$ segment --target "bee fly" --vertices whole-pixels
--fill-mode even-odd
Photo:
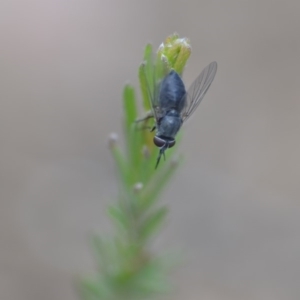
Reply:
[[[160,148],[159,154],[155,168],[157,167],[163,154],[165,159],[165,151],[175,145],[175,137],[181,126],[191,115],[195,111],[209,88],[215,76],[217,69],[217,62],[211,62],[200,74],[186,92],[184,84],[179,74],[172,69],[159,84],[154,83],[153,91],[152,92],[148,81],[147,84],[151,107],[151,112],[144,120],[154,116],[155,121],[155,125],[152,129],[153,132],[156,128],[156,133],[153,140],[155,145]]]

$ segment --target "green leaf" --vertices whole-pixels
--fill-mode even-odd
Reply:
[[[151,236],[159,229],[163,222],[168,211],[166,207],[165,206],[160,208],[148,215],[146,219],[142,222],[140,230],[140,238],[145,241],[147,239]]]
[[[165,163],[165,165],[158,173],[156,169],[155,172],[157,172],[157,175],[153,177],[145,188],[141,191],[141,195],[140,196],[142,200],[140,201],[140,205],[139,209],[142,211],[146,211],[148,209],[157,201],[158,201],[160,193],[161,193],[166,186],[168,182],[171,178],[172,176],[175,172],[179,165],[181,160],[179,156],[179,159],[175,162],[177,163],[171,161],[169,162],[162,162],[160,163]]]
[[[136,126],[135,122],[137,118],[137,109],[134,88],[129,85],[125,85],[123,93],[123,104],[125,117],[124,120],[124,126],[126,142],[127,150],[128,161],[131,166],[138,166],[141,159],[141,153],[139,153],[140,144],[139,140],[141,139],[139,134],[136,130]]]
[[[138,272],[136,285],[140,290],[146,294],[160,293],[164,293],[169,291],[170,286],[167,277],[168,270],[164,269],[164,262],[160,259],[155,259],[146,263],[142,269]]]
[[[143,99],[143,106],[146,112],[150,111],[151,109],[151,102],[150,93],[154,91],[149,90],[152,88],[149,83],[146,68],[146,64],[145,62],[140,65],[139,70],[138,77],[139,75],[140,88],[142,93]]]
[[[125,118],[125,122],[126,132],[128,136],[130,133],[131,127],[137,118],[137,109],[135,93],[134,89],[131,85],[127,85],[124,87],[123,94],[123,103]]]
[[[80,291],[84,299],[93,300],[108,299],[108,298],[111,293],[111,291],[109,291],[108,286],[104,284],[104,283],[101,279],[98,281],[93,280],[89,279],[83,279],[81,282]]]
[[[125,231],[129,224],[128,217],[124,211],[119,207],[115,205],[112,205],[108,207],[107,212],[110,218],[120,227]]]
[[[153,45],[149,44],[145,46],[144,56],[144,60],[139,69],[139,73],[140,87],[142,92],[143,98],[143,103],[145,111],[149,111],[151,109],[150,98],[149,93],[153,93],[154,82],[153,81],[154,76],[153,75],[153,55],[152,46]]]
[[[91,242],[92,244],[92,248],[95,254],[95,255],[98,265],[102,272],[107,272],[107,249],[106,245],[99,236],[94,235]]]
[[[137,170],[141,163],[142,157],[142,151],[141,151],[143,144],[143,133],[138,127],[136,122],[137,118],[137,107],[136,103],[135,94],[133,87],[127,84],[124,89],[123,95],[123,99],[125,116],[124,124],[126,140],[126,144],[128,160],[130,165],[132,174],[130,182],[134,182],[137,178]]]
[[[116,141],[110,143],[110,149],[111,151],[116,164],[121,181],[127,185],[130,185],[131,183],[131,178],[129,175],[130,168],[129,167],[128,162],[125,158],[119,147],[116,142]]]

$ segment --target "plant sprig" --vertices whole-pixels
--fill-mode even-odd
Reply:
[[[123,123],[125,142],[125,152],[120,148],[116,134],[110,137],[109,146],[114,159],[118,176],[118,184],[119,194],[118,201],[110,205],[107,211],[110,219],[114,225],[115,230],[112,238],[105,239],[95,235],[92,239],[92,244],[98,268],[97,274],[90,278],[86,278],[81,281],[80,288],[82,299],[89,300],[138,300],[151,299],[159,293],[167,291],[169,287],[168,279],[169,265],[168,260],[161,255],[150,252],[150,247],[154,236],[158,233],[165,221],[168,209],[165,205],[159,204],[158,200],[161,193],[174,174],[180,161],[175,156],[175,147],[168,150],[167,159],[156,171],[154,168],[158,152],[157,148],[153,144],[154,133],[142,128],[154,126],[154,121],[149,119],[137,124],[138,112],[135,88],[130,85],[125,85],[123,92],[123,102],[124,114]],[[173,34],[159,47],[157,54],[153,56],[153,49],[149,43],[145,48],[143,62],[138,72],[144,111],[145,114],[151,109],[149,93],[153,93],[154,81],[162,79],[169,70],[174,69],[181,74],[192,50],[188,40],[180,38],[177,34]]]

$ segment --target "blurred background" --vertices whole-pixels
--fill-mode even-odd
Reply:
[[[299,203],[300,147],[300,83],[300,2],[296,0],[206,1],[69,0],[0,0],[0,119],[1,163],[0,236],[0,298],[4,300],[78,299],[74,286],[74,277],[93,271],[94,263],[88,240],[90,231],[109,232],[109,227],[105,212],[106,203],[114,200],[117,192],[114,163],[107,147],[107,137],[112,131],[121,134],[122,108],[121,97],[123,85],[129,81],[138,87],[137,72],[145,44],[151,41],[155,48],[169,35],[175,32],[191,40],[193,51],[184,75],[185,83],[189,85],[205,66],[215,59],[218,63],[217,76],[205,98],[190,122],[184,127],[184,139],[177,151],[185,155],[185,162],[164,194],[164,200],[170,204],[169,222],[164,232],[155,242],[158,249],[181,249],[186,260],[174,275],[176,291],[169,299],[244,299],[274,300],[285,299],[300,299],[300,207]]]

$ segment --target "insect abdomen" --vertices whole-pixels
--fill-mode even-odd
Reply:
[[[160,107],[164,108],[166,110],[174,109],[179,112],[184,108],[186,97],[185,99],[186,92],[185,87],[181,78],[176,71],[171,71],[164,79],[161,84],[160,90],[159,101]]]

